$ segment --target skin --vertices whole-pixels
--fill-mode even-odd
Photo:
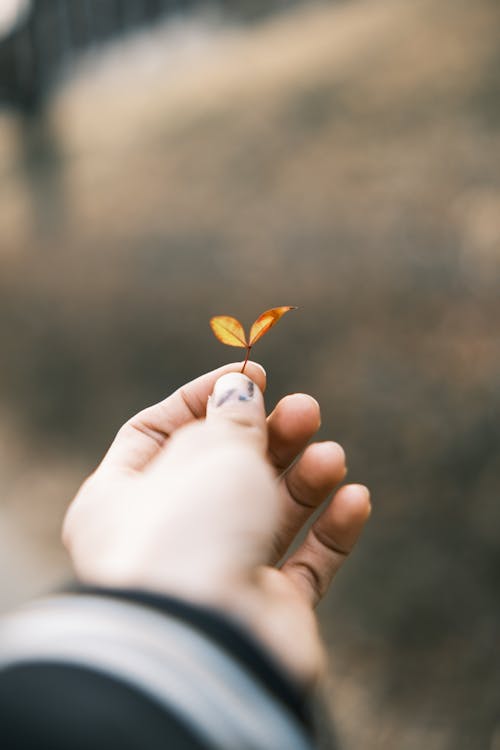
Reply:
[[[295,536],[346,475],[345,454],[340,445],[330,441],[309,443],[320,424],[320,407],[313,397],[303,394],[285,396],[267,418],[262,394],[267,379],[262,367],[249,361],[245,375],[240,374],[241,362],[228,365],[191,381],[161,402],[138,413],[121,428],[99,467],[83,484],[69,508],[63,525],[63,538],[78,576],[85,582],[106,586],[139,587],[174,595],[220,609],[252,632],[301,683],[314,683],[323,671],[325,659],[314,610],[357,540],[370,513],[370,497],[366,486],[351,484],[339,488],[311,526],[302,544],[287,557],[287,551]]]

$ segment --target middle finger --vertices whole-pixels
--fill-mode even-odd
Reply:
[[[267,419],[268,431],[268,458],[278,474],[280,474],[287,469],[290,465],[304,449],[321,424],[320,409],[318,402],[312,397],[306,394],[298,393],[282,398]]]

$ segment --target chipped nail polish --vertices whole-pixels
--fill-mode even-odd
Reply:
[[[255,391],[255,383],[245,376],[238,373],[232,373],[221,378],[216,384],[213,395],[212,402],[217,408],[231,401],[247,402],[253,399]]]
[[[219,407],[231,399],[236,392],[236,388],[234,388],[227,390],[216,402],[216,407]]]
[[[240,393],[238,397],[239,401],[248,401],[252,399],[254,394],[255,389],[255,385],[253,381],[249,380],[248,379],[247,386],[247,392],[245,393]]]

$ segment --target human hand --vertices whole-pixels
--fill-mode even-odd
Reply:
[[[321,423],[318,403],[304,393],[284,397],[266,420],[262,391],[265,386],[265,373],[259,365],[249,362],[246,376],[238,373],[241,365],[235,362],[188,383],[165,400],[140,412],[123,426],[98,469],[87,480],[68,509],[62,533],[78,576],[85,582],[106,586],[140,587],[174,595],[223,610],[250,630],[302,681],[313,681],[322,670],[324,659],[314,609],[356,541],[370,512],[369,490],[359,484],[342,486],[314,523],[300,546],[277,568],[297,533],[345,475],[345,454],[339,445],[330,441],[306,445]]]

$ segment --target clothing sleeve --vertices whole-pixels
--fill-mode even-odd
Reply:
[[[95,588],[82,588],[40,600],[4,617],[0,626],[0,745],[7,750],[63,750],[105,750],[153,750],[169,748],[181,750],[312,750],[317,747],[307,696],[256,641],[247,632],[219,612],[175,599],[145,592]]]

